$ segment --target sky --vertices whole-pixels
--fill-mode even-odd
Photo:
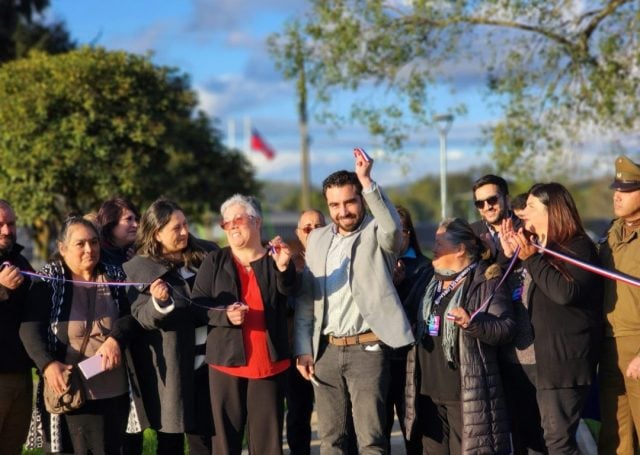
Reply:
[[[136,53],[151,53],[153,62],[160,65],[172,66],[189,75],[193,89],[198,93],[201,108],[213,118],[227,137],[230,123],[235,124],[235,136],[226,140],[240,148],[244,142],[243,131],[247,120],[276,151],[276,158],[270,161],[257,152],[246,152],[260,180],[291,182],[300,182],[300,153],[294,87],[279,74],[266,49],[266,39],[270,34],[281,31],[285,22],[302,13],[308,6],[304,0],[168,0],[164,1],[134,0],[52,0],[47,17],[64,21],[73,39],[79,44],[89,44]],[[404,149],[401,159],[387,159],[384,150],[372,148],[374,143],[363,128],[349,125],[332,132],[312,118],[310,125],[311,143],[311,180],[316,186],[330,173],[339,169],[354,169],[352,149],[357,146],[365,148],[376,160],[372,175],[382,185],[395,185],[413,181],[427,174],[438,175],[440,171],[440,149],[438,132],[429,126],[416,130]],[[463,101],[468,107],[467,115],[455,118],[447,137],[447,167],[449,171],[465,170],[470,166],[488,162],[488,152],[481,144],[481,128],[491,123],[495,116],[487,107],[483,94],[483,77],[470,66],[457,68],[457,79],[465,82],[452,94],[448,90],[436,91],[436,112],[444,112]]]

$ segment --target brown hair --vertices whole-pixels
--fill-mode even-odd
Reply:
[[[178,204],[170,200],[164,198],[160,198],[153,202],[143,215],[141,221],[137,234],[138,254],[166,262],[162,253],[162,245],[156,239],[156,233],[166,225],[170,220],[173,213],[177,211],[184,212]],[[183,260],[186,266],[199,267],[206,254],[202,249],[198,248],[191,234],[189,234],[187,246],[182,253]]]
[[[135,216],[138,221],[140,218],[140,213],[136,206],[130,201],[121,197],[115,197],[104,202],[101,206],[96,216],[96,221],[100,229],[102,239],[112,244],[115,244],[113,237],[113,230],[119,222],[121,217],[125,210],[130,210]]]
[[[547,245],[553,245],[564,246],[572,239],[577,236],[586,236],[581,219],[572,196],[564,186],[558,183],[552,182],[551,183],[537,184],[531,187],[528,194],[537,198],[547,208],[548,216]]]

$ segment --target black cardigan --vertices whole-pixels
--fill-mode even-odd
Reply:
[[[49,336],[48,331],[52,320],[51,311],[55,297],[52,282],[37,280],[32,283],[28,295],[23,319],[20,329],[20,336],[29,355],[39,370],[43,371],[48,364],[55,360],[63,362],[66,354],[68,341],[66,333],[59,333],[59,341],[56,345],[56,350],[52,352],[47,341]],[[127,346],[132,337],[138,333],[137,323],[130,315],[130,306],[122,287],[111,288],[113,298],[119,308],[119,319],[116,320],[109,336],[117,340],[122,350]],[[64,292],[60,304],[60,311],[57,317],[57,321],[68,321],[70,312],[73,293],[73,284],[67,281],[64,285]],[[111,268],[107,271],[102,263],[97,266],[98,273],[105,273],[108,281],[122,281],[123,276],[118,276],[112,273],[115,269]],[[70,281],[71,275],[68,269],[64,266],[64,277]]]
[[[598,358],[600,342],[602,338],[603,290],[603,282],[602,277],[565,262],[561,263],[572,279],[566,277],[550,263],[549,258],[542,254],[535,254],[522,262],[533,281],[528,292],[529,309],[535,338],[534,343],[536,362],[538,389],[562,388],[590,384]],[[596,248],[592,241],[586,236],[572,238],[563,248],[551,245],[550,249],[590,264],[599,264]]]
[[[264,313],[269,354],[272,361],[276,361],[289,358],[290,354],[287,332],[287,297],[295,294],[297,286],[297,275],[292,261],[284,272],[279,271],[273,259],[269,255],[266,255],[250,264],[257,279],[264,305]],[[228,247],[211,253],[205,258],[198,272],[192,294],[192,301],[198,305],[221,308],[241,300],[240,281],[230,248]],[[224,310],[213,309],[208,312],[211,329],[208,336],[206,351],[206,362],[213,365],[226,366],[246,366],[246,358],[241,325],[235,326],[230,323]]]
[[[15,373],[30,372],[33,363],[27,354],[18,333],[24,310],[28,291],[31,281],[27,275],[19,287],[14,290],[7,289],[0,284],[0,346],[2,346],[2,354],[0,358],[0,373]],[[8,262],[24,271],[34,271],[25,257],[20,253],[24,247],[16,244],[9,253],[0,255],[0,263]]]

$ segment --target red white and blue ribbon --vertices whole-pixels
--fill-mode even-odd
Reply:
[[[593,265],[554,251],[536,243],[532,243],[541,253],[548,254],[583,269],[610,279],[623,282],[633,286],[640,287],[640,280],[618,272],[613,272]]]

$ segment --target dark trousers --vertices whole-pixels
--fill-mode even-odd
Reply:
[[[112,398],[87,401],[82,408],[65,415],[75,455],[87,454],[90,450],[92,455],[113,455],[121,453],[126,428],[130,402],[128,394]]]
[[[214,368],[209,369],[211,403],[216,430],[213,440],[213,452],[217,455],[240,455],[242,450],[242,442],[246,423],[248,431],[249,454],[282,455],[282,438],[284,409],[284,390],[286,378],[286,372],[266,378],[258,379],[250,379],[232,376],[219,371]]]
[[[156,431],[157,443],[157,455],[171,455],[180,454],[184,453],[184,433],[167,433]]]
[[[138,433],[126,433],[124,437],[123,444],[123,455],[141,455],[143,452],[143,431]]]
[[[582,410],[589,393],[589,386],[577,386],[573,388],[538,390],[536,395],[540,412],[546,447],[550,454],[579,454],[576,438],[576,434]]]
[[[212,437],[215,431],[212,415],[209,387],[209,366],[205,364],[194,371],[194,381],[195,385],[193,389],[194,399],[195,428],[191,431],[186,433],[186,438],[188,443],[190,455],[212,455]]]
[[[31,416],[33,381],[30,369],[22,373],[0,373],[0,439],[2,447],[0,452],[8,455],[21,454],[23,444],[26,440]]]
[[[310,451],[311,433],[311,417],[313,410],[314,397],[313,388],[311,382],[303,378],[297,369],[294,360],[287,372],[287,383],[285,392],[287,403],[286,425],[287,431],[287,439],[291,455],[309,455]]]
[[[381,344],[370,345],[339,346],[327,345],[321,350],[315,365],[315,374],[320,385],[314,389],[316,396],[316,407],[318,418],[318,433],[321,440],[321,453],[328,455],[347,454],[349,447],[348,416],[352,414],[359,454],[387,454],[388,447],[385,435],[386,417],[386,404],[389,382],[389,349]]]
[[[387,419],[385,431],[389,445],[390,445],[392,429],[394,424],[394,409],[398,419],[400,428],[404,438],[406,455],[418,455],[422,454],[422,444],[419,438],[409,441],[406,440],[406,433],[404,424],[405,414],[405,397],[406,375],[406,361],[408,348],[399,348],[392,351],[390,358],[390,382],[387,401]]]
[[[462,417],[461,404],[459,401],[451,402],[435,402],[428,396],[420,394],[417,398],[417,404],[419,411],[419,418],[417,428],[421,437],[424,454],[431,455],[455,455],[461,453],[462,431]]]
[[[505,363],[500,366],[511,422],[513,451],[514,455],[545,453],[545,445],[540,414],[536,397],[536,366]]]
[[[185,436],[187,441],[190,455],[211,455],[211,445],[212,441],[210,436],[204,436],[196,434],[170,433],[157,432],[157,455],[172,455],[184,453],[185,441]]]

